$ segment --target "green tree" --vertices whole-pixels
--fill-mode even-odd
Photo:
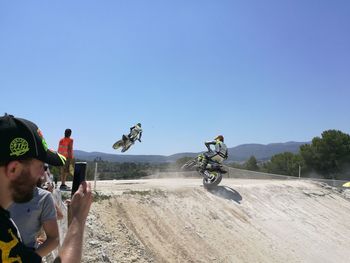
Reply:
[[[245,169],[245,165],[243,164],[242,164],[235,162],[231,162],[233,163],[228,163],[227,166],[239,169]]]
[[[302,157],[289,152],[273,155],[270,161],[265,165],[265,169],[266,169],[268,173],[280,174],[292,176],[298,176],[299,172],[299,166],[304,166],[304,163]]]
[[[256,156],[251,156],[246,162],[244,166],[247,170],[258,171],[259,169],[258,164],[257,166],[257,161],[255,157]]]
[[[350,137],[349,135],[337,130],[328,130],[323,132],[321,138],[317,137],[313,138],[312,143],[308,145],[302,145],[300,148],[300,153],[304,160],[309,170],[313,170],[323,175],[327,178],[341,179],[346,176],[346,170],[350,164]]]

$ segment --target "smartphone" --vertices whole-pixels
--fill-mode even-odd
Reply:
[[[78,189],[80,185],[84,180],[85,182],[87,167],[87,162],[76,162],[74,166],[74,170],[73,183],[71,192],[71,196],[75,195],[74,194]]]

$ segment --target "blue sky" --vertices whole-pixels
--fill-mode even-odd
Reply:
[[[197,152],[205,149],[203,142],[223,133],[229,148],[246,143],[268,143],[294,141],[309,141],[328,129],[337,129],[350,134],[349,100],[350,96],[350,2],[346,0],[329,1],[321,0],[210,1],[204,0],[150,1],[102,1],[0,1],[0,85],[1,92],[0,113],[7,112],[33,121],[38,124],[50,146],[55,149],[66,128],[72,128],[75,149],[113,153],[112,144],[135,123],[142,122],[144,131],[143,141],[130,150],[128,154],[158,154],[167,155],[179,152]]]

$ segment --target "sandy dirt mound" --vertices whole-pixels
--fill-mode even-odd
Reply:
[[[303,181],[293,181],[225,179],[216,191],[208,192],[201,185],[201,179],[183,179],[163,179],[98,182],[97,188],[101,201],[94,203],[87,224],[85,236],[85,244],[83,262],[292,262],[349,262],[350,254],[350,202],[330,189],[326,189],[315,183]]]

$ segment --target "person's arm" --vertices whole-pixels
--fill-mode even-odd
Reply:
[[[141,142],[142,132],[142,130],[139,134],[139,136],[138,141]]]
[[[68,146],[68,158],[72,159],[73,157],[73,141],[72,139]]]
[[[73,196],[70,206],[71,206],[71,223],[69,227],[62,246],[57,257],[54,262],[71,263],[81,262],[82,252],[82,247],[84,230],[86,219],[88,215],[92,201],[92,196],[91,187],[90,183],[83,182],[79,187],[79,188]]]
[[[56,219],[52,219],[52,220],[45,221],[42,225],[46,235],[46,240],[36,249],[36,253],[43,257],[47,255],[56,248],[59,244],[59,233],[57,221]]]
[[[56,204],[55,205],[56,212],[57,220],[61,220],[65,217],[64,216],[60,207]]]
[[[208,141],[206,142],[205,143],[206,148],[207,146],[208,151],[212,151],[210,147],[210,145],[215,145],[216,142],[214,141]]]

